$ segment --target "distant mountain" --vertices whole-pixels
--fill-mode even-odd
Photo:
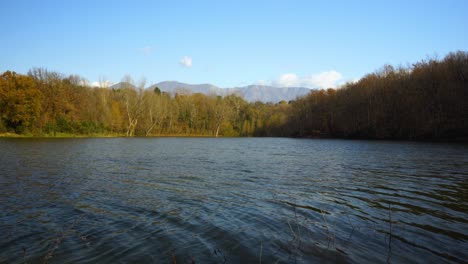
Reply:
[[[246,100],[252,102],[256,101],[269,102],[279,102],[283,100],[287,101],[294,100],[298,97],[308,94],[312,89],[301,87],[277,87],[261,85],[249,85],[249,86],[233,88],[229,89],[242,96]]]
[[[170,93],[177,93],[175,92],[182,93],[186,92],[191,93],[202,93],[208,95],[223,95],[225,94],[220,94],[220,88],[210,84],[195,84],[197,85],[183,83],[175,81],[164,81],[148,87],[150,89],[154,89],[156,86],[160,88],[161,91],[164,91]]]
[[[236,94],[242,97],[247,101],[252,102],[258,101],[275,103],[284,100],[288,101],[293,100],[300,96],[308,94],[312,89],[301,87],[281,87],[283,88],[261,85],[251,85],[242,87],[226,88],[222,88],[209,84],[196,84],[198,85],[189,84],[173,81],[164,81],[148,87],[149,89],[153,89],[158,86],[162,92],[163,91],[170,93],[200,93],[208,95],[218,95],[225,96],[231,94]]]
[[[312,89],[301,87],[278,87],[262,85],[251,85],[242,87],[222,88],[209,84],[188,84],[175,81],[164,81],[147,87],[146,89],[154,89],[155,87],[159,87],[161,91],[167,92],[171,94],[180,93],[188,93],[186,94],[201,93],[207,95],[217,95],[224,96],[232,94],[238,95],[244,98],[246,101],[253,102],[257,101],[278,103],[283,100],[288,101],[296,99],[298,97],[308,94]],[[126,87],[135,88],[135,86],[129,83],[124,82],[120,82],[109,87],[111,88],[116,89],[121,89]]]
[[[134,90],[136,87],[136,86],[130,83],[126,82],[120,82],[110,86],[109,88],[114,89],[133,88]]]

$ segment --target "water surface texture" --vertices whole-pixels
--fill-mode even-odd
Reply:
[[[117,263],[271,263],[432,263],[463,262],[468,259],[468,147],[460,144],[261,138],[115,138],[111,139],[0,139],[0,263]]]

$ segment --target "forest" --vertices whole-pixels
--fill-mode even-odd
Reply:
[[[48,136],[72,135],[97,136],[276,136],[299,137],[431,140],[468,140],[468,52],[458,51],[450,53],[443,59],[426,59],[406,67],[386,65],[356,82],[348,83],[336,89],[311,90],[308,95],[289,102],[283,101],[278,103],[248,102],[238,95],[230,95],[225,97],[184,93],[169,94],[158,89],[145,89],[145,81],[136,84],[130,77],[125,77],[120,88],[90,87],[84,78],[74,75],[67,76],[41,68],[33,68],[26,75],[8,71],[0,75],[0,133],[11,135]]]

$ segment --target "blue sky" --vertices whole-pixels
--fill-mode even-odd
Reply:
[[[119,81],[126,75],[131,75],[135,81],[145,77],[148,84],[166,80],[174,80],[190,83],[210,83],[223,87],[239,86],[256,83],[274,84],[280,86],[336,86],[343,82],[359,78],[378,69],[385,64],[404,65],[435,56],[441,58],[451,51],[468,50],[468,0],[425,1],[414,0],[372,1],[195,1],[17,1],[3,1],[0,10],[0,71],[12,70],[25,74],[31,67],[41,67],[67,74],[77,74],[93,82],[100,80]]]

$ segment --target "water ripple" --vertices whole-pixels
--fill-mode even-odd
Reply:
[[[135,262],[140,263],[170,263],[175,260],[181,263],[239,263],[244,262],[285,263],[355,263],[412,262],[419,263],[462,262],[468,259],[468,155],[466,145],[395,142],[285,139],[211,139],[203,138],[121,139],[0,139],[0,174],[0,263],[42,262],[95,263]]]

